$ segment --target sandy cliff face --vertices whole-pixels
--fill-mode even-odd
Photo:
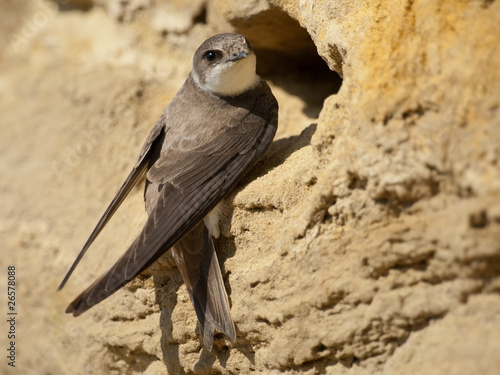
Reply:
[[[500,370],[500,110],[500,5],[498,1],[235,1],[194,1],[185,9],[182,1],[98,1],[24,2],[3,0],[0,72],[1,206],[2,269],[17,266],[17,369],[27,374],[192,374],[278,374],[498,374]],[[145,218],[141,187],[137,187],[95,244],[63,292],[54,290],[136,159],[141,145],[158,116],[189,74],[193,51],[211,34],[233,30],[247,35],[257,52],[259,72],[269,81],[281,107],[278,135],[265,157],[226,199],[228,210],[221,239],[216,243],[230,298],[238,337],[234,344],[217,335],[212,353],[202,348],[196,318],[179,273],[167,255],[144,275],[78,319],[62,314],[68,302],[113,263],[137,234]]]

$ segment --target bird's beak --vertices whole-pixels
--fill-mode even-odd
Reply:
[[[241,51],[240,52],[234,53],[230,59],[228,60],[231,61],[237,61],[246,58],[248,56],[247,52]]]

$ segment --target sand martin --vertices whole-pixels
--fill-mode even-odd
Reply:
[[[200,45],[194,55],[192,70],[182,87],[162,113],[145,142],[137,162],[101,218],[59,287],[63,287],[86,251],[142,176],[146,176],[144,198],[148,218],[140,234],[114,265],[70,303],[65,312],[78,316],[119,289],[144,270],[170,249],[185,283],[200,324],[206,349],[211,350],[215,328],[233,340],[237,337],[230,313],[230,308],[213,242],[219,235],[220,202],[262,155],[270,145],[277,130],[278,104],[266,82],[256,74],[256,56],[245,36],[227,33],[213,36]]]

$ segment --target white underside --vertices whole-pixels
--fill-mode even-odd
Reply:
[[[204,84],[200,83],[198,78],[194,74],[193,76],[196,82],[202,89],[224,96],[233,96],[238,95],[254,87],[258,82],[258,77],[255,71],[256,63],[256,58],[254,54],[252,54],[241,60],[220,64],[209,70]]]
[[[220,228],[219,224],[220,218],[223,212],[223,202],[219,202],[216,207],[214,207],[204,219],[204,223],[212,237],[217,238],[220,236]]]

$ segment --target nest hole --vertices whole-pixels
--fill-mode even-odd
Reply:
[[[291,17],[279,8],[272,7],[249,18],[232,20],[235,31],[244,35],[248,38],[258,56],[257,69],[258,74],[290,93],[299,97],[307,104],[303,111],[310,117],[317,118],[324,102],[327,97],[338,92],[342,84],[342,79],[339,74],[331,70],[318,53],[315,45],[306,29],[300,26],[299,22]]]

